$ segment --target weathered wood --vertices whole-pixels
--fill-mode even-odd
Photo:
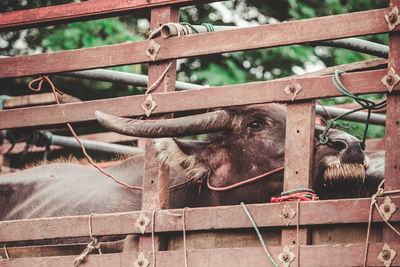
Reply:
[[[59,5],[26,10],[3,13],[0,14],[0,31],[6,31],[27,28],[52,25],[62,23],[67,23],[86,20],[104,18],[114,16],[118,16],[126,14],[132,14],[137,11],[153,7],[170,5],[175,7],[202,4],[216,1],[214,0],[154,0],[150,1],[146,0],[127,0],[129,1],[117,0],[112,1],[106,0],[97,0],[78,3]]]
[[[373,34],[388,32],[387,24],[383,18],[388,9],[376,10],[294,21],[277,24],[272,24],[246,28],[170,38],[166,39],[158,39],[157,43],[162,47],[157,54],[156,60],[162,60],[175,59],[188,57],[253,49],[265,48],[324,40]],[[108,46],[71,50],[45,54],[41,54],[0,59],[0,78],[25,76],[39,74],[47,74],[61,72],[143,63],[148,63],[154,61],[145,53],[151,41],[140,41],[132,43],[117,44]]]
[[[302,188],[312,188],[312,163],[314,147],[315,117],[315,101],[305,103],[287,104],[286,130],[284,183],[283,190],[286,191]],[[309,233],[307,229],[299,229],[291,228],[282,230],[282,244],[287,245],[299,244],[304,245],[309,244]],[[296,208],[296,216],[292,221],[296,221],[300,211],[300,205],[298,210]]]
[[[400,86],[398,83],[393,89],[392,93],[388,93],[387,98],[386,126],[385,143],[385,190],[400,190],[400,110]],[[391,32],[389,35],[389,59],[388,70],[392,67],[398,76],[400,73],[400,34],[397,32]],[[383,242],[387,242],[391,247],[394,242],[400,242],[400,237],[393,232],[389,227],[385,226],[383,229]],[[400,0],[390,0],[390,10],[395,6],[400,7]],[[398,228],[399,224],[393,224]]]
[[[44,105],[55,104],[56,102],[55,98],[53,93],[42,93],[40,94],[36,94],[20,96],[14,96],[10,98],[6,99],[5,103],[4,104],[4,109],[18,108],[22,107],[40,105]],[[80,102],[81,100],[67,94],[62,94],[64,95],[57,95],[58,100],[62,103],[67,103]]]
[[[74,216],[61,218],[45,218],[15,221],[0,221],[0,242],[10,242],[17,241],[88,236],[87,224],[89,216]],[[302,202],[299,220],[300,226],[327,224],[356,223],[367,223],[371,199],[346,199],[344,200],[337,200]],[[185,210],[186,228],[189,231],[195,230],[246,228],[253,228],[241,206],[222,206],[218,207],[193,208]],[[134,224],[142,212],[134,211],[135,212],[96,215],[92,217],[93,232],[95,236],[139,233],[139,229]],[[259,227],[279,227],[286,226],[285,222],[281,219],[280,214],[284,205],[296,211],[296,202],[284,203],[252,204],[246,205]],[[182,219],[177,215],[182,214],[182,210],[160,210],[156,214],[155,232],[182,231]],[[382,222],[382,219],[375,210],[373,216],[373,222]],[[400,221],[400,213],[396,212],[390,220],[394,221]],[[391,200],[400,207],[400,197],[394,196]],[[147,218],[151,218],[152,211],[142,211]],[[293,220],[289,225],[296,226],[297,222]],[[148,226],[146,232],[151,234],[151,227]],[[378,204],[382,204],[384,199],[379,198]]]
[[[157,158],[152,139],[141,139],[140,141],[144,140],[145,154],[142,200],[142,210],[167,209],[169,206],[169,169],[159,164],[155,159]],[[148,90],[158,81],[169,64],[172,64],[170,68],[157,86],[151,89],[152,90],[151,94],[156,93],[170,92],[175,90],[176,70],[176,61],[169,61],[167,62],[149,64],[149,69],[148,73],[149,79]],[[153,8],[151,11],[151,29],[153,30],[157,29],[160,25],[171,22],[179,22],[179,9],[170,7],[162,7],[160,8]],[[152,239],[148,236],[144,236],[139,238],[139,249],[142,251],[152,251]],[[158,250],[161,242],[159,236],[155,236],[156,250]],[[164,118],[171,117],[167,115],[162,118]]]
[[[234,248],[210,249],[188,250],[188,262],[189,266],[198,267],[221,266],[237,267],[248,266],[273,266],[261,247],[254,248]],[[301,246],[302,256],[300,266],[321,267],[339,266],[343,267],[354,266],[362,266],[364,245],[360,244],[350,244],[348,245]],[[17,266],[21,267],[26,266],[71,266],[74,260],[75,256],[65,256],[62,257],[26,258],[6,260],[0,262],[0,266]],[[117,254],[90,255],[87,259],[85,266],[131,266],[139,256],[140,253],[124,253]],[[184,256],[183,251],[179,250],[173,251],[157,251],[156,263],[158,267],[169,266],[184,266]],[[369,266],[382,266],[382,262],[379,261],[377,257],[383,246],[382,242],[377,244],[371,244],[370,249],[371,256],[366,264]],[[283,252],[283,247],[279,246],[269,246],[268,248],[273,257],[276,261],[279,254]],[[144,252],[144,256],[152,266],[152,256],[151,252]],[[400,257],[395,257],[391,266],[396,266],[400,264]],[[392,248],[399,252],[400,245],[395,243]],[[291,246],[291,251],[295,251],[295,247]]]
[[[152,114],[161,114],[171,112],[193,110],[270,102],[290,102],[289,96],[285,93],[284,89],[292,80],[275,80],[269,81],[207,88],[196,90],[176,92],[170,92],[162,94],[151,94],[158,106]],[[69,122],[85,122],[95,120],[94,113],[96,109],[109,114],[123,116],[145,116],[141,106],[147,96],[140,95],[89,101],[76,103],[0,111],[0,129],[14,128],[41,125],[57,125]],[[375,70],[366,72],[342,74],[340,79],[350,91],[355,94],[386,92],[386,88],[380,81],[385,74],[387,70]],[[337,96],[343,95],[332,85],[332,75],[319,77],[295,78],[296,83],[300,84],[303,88],[296,97],[295,101]]]

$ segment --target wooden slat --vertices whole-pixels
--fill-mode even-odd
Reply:
[[[386,126],[385,143],[385,184],[384,186],[385,190],[400,190],[400,110],[400,86],[398,83],[393,89],[392,93],[388,93],[387,98]],[[398,75],[400,74],[400,32],[393,32],[389,34],[389,59],[388,68],[393,68]],[[383,242],[387,242],[391,247],[394,242],[400,242],[400,237],[393,232],[389,227],[384,227],[382,230],[382,238]],[[400,0],[391,0],[391,8],[400,5]],[[398,228],[399,224],[398,223],[394,225]]]
[[[142,205],[142,209],[165,209],[169,208],[169,169],[162,165],[155,159],[157,158],[156,153],[152,139],[140,139],[140,142],[144,142],[143,146],[145,146],[143,178]],[[157,87],[155,87],[151,94],[174,91],[176,78],[176,61],[169,61],[158,64],[149,64],[149,83],[148,88],[155,84],[169,64],[173,64]],[[179,21],[179,9],[170,7],[164,7],[160,8],[153,8],[151,11],[151,24],[150,26],[153,30],[166,23]],[[150,236],[144,236],[139,238],[139,249],[142,251],[151,251],[153,242]],[[159,236],[155,236],[155,250],[159,250],[159,246],[161,241]],[[159,117],[155,119],[169,118],[172,116],[166,115],[163,117]]]
[[[384,18],[385,13],[388,13],[387,8],[369,11],[294,21],[277,24],[264,25],[255,27],[208,33],[156,40],[161,47],[156,60],[165,60],[212,54],[296,44],[315,41],[373,34],[387,32],[388,28]],[[139,42],[119,44],[107,46],[64,51],[46,54],[42,54],[0,59],[0,78],[13,77],[88,69],[109,67],[130,64],[153,62],[145,53],[150,41],[141,41]]]
[[[0,221],[0,242],[10,242],[17,241],[88,236],[88,216],[74,216],[59,218],[47,218],[13,221]],[[368,222],[370,199],[346,199],[342,200],[316,201],[301,203],[301,209],[299,221],[300,226],[328,224],[357,223]],[[194,230],[248,228],[252,227],[241,206],[223,206],[219,207],[192,208],[185,211],[186,228],[189,231]],[[139,229],[134,226],[142,211],[134,212],[96,215],[92,217],[93,234],[97,236],[135,233],[139,233]],[[281,219],[280,214],[284,205],[296,211],[296,202],[284,203],[252,204],[246,205],[259,227],[281,227],[287,225]],[[177,210],[160,210],[156,214],[155,232],[182,231],[182,219],[177,215],[182,214],[182,209]],[[374,222],[382,222],[381,216],[374,210],[373,217]],[[390,221],[400,221],[400,213],[396,212],[392,217]],[[392,201],[400,207],[400,197],[392,197]],[[151,218],[152,211],[143,211],[146,217]],[[296,226],[297,220],[291,222],[289,226]],[[381,198],[377,200],[379,205],[384,202]],[[148,226],[146,232],[150,233],[152,227]]]
[[[188,250],[188,265],[192,267],[205,267],[218,266],[223,267],[227,266],[232,267],[252,266],[257,267],[274,266],[265,254],[261,247],[254,248],[234,248],[206,249]],[[346,245],[301,246],[301,253],[300,266],[317,267],[324,267],[339,266],[343,267],[354,266],[362,266],[363,260],[364,245],[360,244],[348,244]],[[23,258],[0,261],[0,266],[19,266],[17,267],[30,266],[71,266],[76,256],[65,256],[61,257]],[[84,267],[97,266],[131,266],[139,256],[139,252],[135,253],[90,255],[85,263]],[[183,251],[179,250],[173,251],[159,251],[156,255],[156,266],[160,267],[179,266],[184,266],[184,256]],[[383,266],[377,256],[382,249],[383,244],[378,243],[370,245],[369,252],[370,256],[366,266]],[[277,260],[279,254],[283,252],[283,246],[269,246],[268,248],[273,258],[283,267],[282,263]],[[151,252],[144,252],[144,256],[152,267],[152,256]],[[400,263],[400,257],[395,257],[391,266],[398,266]],[[392,248],[399,252],[400,245],[395,243]],[[289,250],[294,251],[296,248],[292,245]],[[293,263],[289,266],[298,266]]]
[[[141,10],[152,7],[169,5],[176,6],[186,6],[214,2],[217,0],[154,0],[150,1],[146,0],[129,0],[125,1],[121,0],[115,0],[111,1],[107,0],[94,0],[85,2],[52,6],[26,10],[3,13],[0,13],[0,31],[9,31],[19,29],[52,25],[62,23],[67,23],[92,19],[96,19],[127,14],[131,14],[135,11]]]
[[[287,191],[302,188],[312,188],[312,163],[314,147],[315,117],[315,101],[311,101],[306,103],[287,104],[286,127],[285,158],[284,181],[283,191]],[[297,244],[305,245],[309,244],[309,238],[308,230],[303,228],[298,231],[294,228],[282,230],[282,244],[288,245]],[[298,210],[296,208],[296,217],[292,219],[296,221],[300,211],[300,205]]]
[[[157,104],[157,108],[153,112],[153,114],[192,110],[270,102],[289,102],[289,96],[283,91],[291,80],[275,80],[271,81],[208,88],[197,90],[164,93],[152,95]],[[24,127],[39,125],[56,125],[68,122],[84,122],[96,120],[93,113],[97,110],[114,115],[125,116],[145,116],[141,106],[146,96],[140,96],[130,96],[110,99],[98,100],[76,103],[0,111],[0,129]],[[377,92],[386,92],[386,88],[380,81],[385,74],[387,70],[374,70],[360,73],[350,73],[341,75],[341,79],[345,86],[354,94],[363,94]],[[322,76],[324,77],[295,78],[296,82],[300,84],[303,88],[296,97],[295,101],[337,96],[343,95],[332,85],[332,76]]]

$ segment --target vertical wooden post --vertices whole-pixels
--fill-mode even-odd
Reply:
[[[300,103],[288,104],[287,108],[286,127],[285,159],[284,182],[283,190],[286,191],[301,188],[312,188],[312,179],[311,175],[312,171],[312,163],[314,147],[315,117],[315,101],[305,103]],[[282,230],[282,245],[293,245],[297,243],[297,230],[293,228]],[[309,235],[307,229],[301,228],[299,232],[299,245],[305,245],[309,242],[308,237]],[[297,220],[296,216],[293,220]]]
[[[386,126],[385,149],[385,190],[400,190],[400,84],[397,84],[391,93],[388,93],[387,98]],[[388,69],[393,68],[396,74],[400,75],[400,32],[391,32],[389,35],[389,58]],[[400,237],[394,234],[392,230],[385,226],[383,229],[383,242],[387,242],[389,244],[396,242],[400,242]],[[400,0],[391,0],[391,6],[389,10],[396,6],[400,9]],[[400,20],[399,16],[396,20]]]
[[[143,178],[142,206],[142,210],[153,210],[157,208],[163,209],[168,208],[169,196],[169,171],[160,166],[155,159],[155,150],[151,139],[142,139],[143,144],[139,145],[144,147],[145,151],[145,158]],[[170,22],[177,22],[179,19],[179,9],[170,7],[151,8],[151,29],[154,30],[163,24]],[[172,91],[175,89],[176,71],[176,61],[173,61],[172,66],[161,82],[150,94]],[[149,80],[148,87],[155,83],[171,61],[167,62],[149,64],[148,76]],[[152,251],[151,237],[145,236],[139,239],[139,247],[140,251]],[[156,236],[156,250],[159,246],[159,238]]]

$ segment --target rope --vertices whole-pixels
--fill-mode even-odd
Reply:
[[[87,246],[84,250],[79,256],[75,258],[74,262],[74,266],[78,266],[83,263],[87,261],[86,260],[88,256],[93,250],[97,249],[100,255],[102,252],[100,247],[100,243],[99,243],[97,238],[93,236],[92,229],[92,217],[96,214],[94,213],[93,213],[89,215],[89,220],[88,225],[89,233],[90,237],[92,240]]]
[[[214,32],[214,26],[212,24],[208,23],[202,23],[201,25],[205,27],[207,30],[207,32]]]
[[[210,180],[208,176],[207,180],[207,185],[210,190],[217,191],[224,191],[239,187],[243,185],[260,179],[278,172],[282,171],[284,168],[285,167],[280,167],[278,168],[273,170],[255,177],[245,180],[242,181],[228,186],[222,187],[215,187],[210,184]]]
[[[155,230],[155,213],[159,210],[161,209],[157,208],[153,210],[152,215],[152,224],[151,228],[152,230],[151,234],[152,244],[152,262],[152,266],[155,267],[156,265],[156,257],[155,242],[155,238],[154,234]]]
[[[367,118],[363,135],[361,143],[360,143],[362,150],[365,150],[366,144],[365,144],[367,132],[368,131],[369,123],[371,112],[377,110],[381,109],[386,106],[386,100],[382,101],[383,102],[376,103],[370,100],[362,98],[353,94],[344,86],[340,80],[339,75],[345,73],[342,71],[336,70],[332,78],[332,81],[337,90],[338,90],[343,94],[355,100],[362,107],[347,112],[338,116],[333,119],[329,121],[323,133],[319,137],[321,144],[326,144],[329,140],[327,136],[326,136],[329,129],[333,128],[337,125],[337,121],[346,116],[353,113],[366,109],[368,110]]]
[[[269,259],[275,267],[279,267],[279,266],[275,261],[272,256],[269,252],[267,248],[260,232],[253,218],[243,202],[240,202],[240,204],[245,212],[249,218],[254,228],[262,246],[264,250],[264,251]]]
[[[188,258],[187,251],[186,234],[185,217],[185,211],[187,208],[188,207],[184,207],[182,211],[182,216],[183,232],[183,241],[184,257],[184,266],[187,267],[188,267]]]
[[[5,253],[6,259],[6,260],[10,260],[9,254],[7,248],[5,244],[3,247]]]
[[[319,197],[316,195],[314,190],[306,188],[300,188],[298,189],[286,191],[281,193],[281,197],[271,197],[271,201],[272,203],[276,203],[288,201],[310,201],[319,200]]]
[[[372,215],[374,206],[377,209],[378,213],[389,228],[393,230],[396,234],[400,236],[400,232],[391,225],[389,221],[385,218],[380,209],[377,203],[377,197],[381,197],[388,194],[400,193],[400,190],[398,190],[384,191],[383,187],[385,180],[382,180],[378,187],[377,191],[371,198],[371,202],[370,206],[368,223],[367,230],[366,242],[365,244],[364,261],[363,266],[366,267],[367,259],[368,255],[369,243],[370,231],[372,220]]]
[[[112,175],[103,170],[100,166],[97,165],[86,151],[83,144],[82,143],[70,124],[71,123],[66,123],[67,126],[73,136],[77,141],[78,142],[85,157],[88,159],[89,163],[103,174],[115,181],[117,183],[129,189],[142,190],[143,190],[143,188],[135,186],[129,185],[121,181]],[[49,78],[50,77],[43,75],[45,76],[40,76],[40,78],[34,80],[29,83],[29,88],[34,91],[37,92],[41,90],[41,87],[44,81],[45,81],[50,85],[55,99],[57,104],[60,104],[59,100],[57,96],[56,92],[60,94],[61,95],[63,95],[63,92],[62,92],[56,88]],[[35,88],[32,86],[34,82],[38,82],[38,86],[39,87]]]

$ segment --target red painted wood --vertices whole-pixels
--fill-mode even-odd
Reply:
[[[385,140],[385,190],[400,190],[400,110],[400,86],[398,83],[392,92],[387,95],[386,129]],[[389,62],[388,67],[392,67],[399,76],[400,72],[400,34],[397,32],[393,32],[389,34]],[[391,246],[395,242],[400,242],[400,237],[393,232],[389,227],[385,226],[382,230],[382,240]],[[400,0],[391,0],[390,9],[395,6],[400,7]],[[398,228],[399,224],[398,223],[394,225]]]
[[[0,13],[0,31],[6,31],[41,26],[45,26],[63,23],[67,23],[86,20],[103,18],[128,14],[132,14],[137,11],[153,7],[169,5],[172,6],[188,6],[213,2],[216,0],[153,0],[149,1],[145,0],[115,0],[111,1],[107,0],[92,0],[92,1],[70,4],[59,5],[26,10],[3,13]]]
[[[34,219],[14,221],[0,221],[0,242],[5,242],[74,237],[83,237],[88,236],[88,215],[82,216]],[[346,199],[340,200],[301,202],[300,226],[308,226],[326,224],[359,223],[368,221],[370,199]],[[252,228],[251,224],[241,206],[221,206],[219,207],[191,208],[185,211],[186,230],[190,231],[217,229]],[[135,233],[139,233],[139,229],[134,226],[142,211],[111,214],[100,214],[92,217],[93,234],[97,236]],[[284,203],[252,204],[246,205],[259,227],[281,227],[286,225],[281,219],[280,214],[284,206],[296,210],[296,202]],[[155,232],[182,231],[182,218],[173,214],[183,214],[181,209],[174,210],[160,210],[156,214]],[[382,219],[375,209],[373,216],[373,222],[382,222]],[[394,196],[392,200],[396,206],[400,206],[400,197]],[[396,212],[390,221],[400,221],[400,213]],[[152,210],[143,211],[146,217],[151,218]],[[383,203],[384,198],[378,198],[378,204]],[[290,226],[296,226],[296,221],[291,221]],[[151,233],[150,225],[146,232]]]
[[[312,163],[314,147],[315,117],[315,101],[304,103],[287,104],[286,131],[285,156],[284,185],[283,190],[286,191],[302,188],[312,188]],[[282,229],[282,244],[288,245],[297,244],[297,242],[300,244],[305,245],[309,243],[309,235],[308,230],[303,228],[298,231],[293,228],[288,229]],[[296,221],[298,214],[296,216],[293,220]],[[296,213],[301,211],[296,209]],[[304,88],[301,90],[305,90],[308,88]]]
[[[156,41],[162,47],[157,56],[157,60],[164,60],[182,58],[203,55],[261,48],[265,48],[331,39],[365,35],[387,32],[388,28],[383,18],[388,9],[375,10],[348,14],[324,17],[246,28],[165,39],[160,39]],[[0,78],[13,77],[88,69],[116,66],[129,64],[148,63],[153,61],[145,53],[150,41],[141,41],[139,42],[119,44],[107,46],[64,51],[47,54],[42,54],[0,59]]]
[[[192,110],[270,102],[290,102],[289,97],[283,90],[291,81],[287,79],[235,85],[207,88],[199,90],[172,92],[161,94],[151,94],[158,105],[153,114],[160,114],[171,112]],[[67,104],[38,107],[0,111],[0,129],[40,125],[56,125],[68,122],[85,122],[95,120],[94,111],[99,110],[113,115],[128,116],[145,116],[141,106],[146,96],[140,96],[132,96]],[[380,81],[385,74],[387,70],[375,70],[357,73],[350,73],[341,75],[341,79],[344,84],[352,93],[359,94],[378,92],[386,92],[386,88]],[[300,84],[303,88],[296,97],[296,101],[343,95],[332,85],[332,76],[324,76],[321,77],[296,78],[296,82]]]
[[[139,141],[144,141],[145,153],[145,157],[143,181],[142,204],[142,209],[145,210],[158,209],[156,208],[165,209],[169,208],[169,169],[159,164],[155,159],[157,158],[152,139],[142,139]],[[151,94],[167,92],[175,90],[176,70],[176,62],[172,61],[161,63],[155,63],[149,64],[149,72],[148,70],[149,81],[148,88],[155,84],[167,67],[170,62],[173,64],[161,82],[152,90]],[[153,8],[151,11],[151,29],[154,30],[166,23],[179,21],[179,9],[170,7],[162,7],[160,8]],[[152,251],[152,240],[149,236],[145,236],[139,238],[139,249],[142,251]],[[161,240],[157,235],[156,238],[156,250],[158,250]],[[171,116],[166,115],[162,118],[166,118]]]
[[[237,267],[250,266],[258,267],[273,266],[261,247],[253,248],[232,248],[210,249],[197,249],[188,251],[188,265],[192,267],[208,267],[212,266],[227,267]],[[362,266],[364,246],[363,244],[347,244],[345,245],[301,246],[302,257],[300,263],[301,266],[314,267],[327,267],[338,266],[343,267],[358,266]],[[76,256],[63,256],[61,257],[21,258],[1,261],[0,266],[4,267],[13,266],[23,267],[40,266],[56,266],[61,267],[66,266],[70,267]],[[84,267],[115,266],[132,266],[133,262],[138,258],[140,253],[132,253],[93,255],[89,255]],[[156,255],[156,266],[161,267],[180,266],[184,266],[184,256],[183,251],[179,250],[173,251],[158,251]],[[383,266],[377,256],[381,252],[383,245],[381,242],[370,246],[370,256],[366,266]],[[275,260],[283,267],[282,263],[277,260],[278,255],[283,252],[283,246],[268,246],[268,249]],[[145,257],[150,263],[152,267],[152,254],[149,252],[144,252]],[[398,266],[400,263],[400,257],[395,257],[392,266]],[[400,245],[395,243],[392,248],[399,252]],[[290,246],[291,252],[295,251],[296,247]],[[297,266],[294,261],[290,266]]]

